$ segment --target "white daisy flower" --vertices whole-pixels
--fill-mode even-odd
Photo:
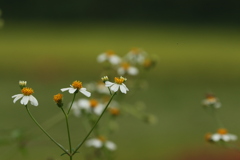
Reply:
[[[115,65],[120,63],[121,62],[121,58],[118,56],[112,51],[107,51],[103,53],[102,53],[97,57],[97,61],[100,62],[100,63],[108,60],[111,64]]]
[[[214,141],[212,142],[217,142],[222,140],[222,141],[226,142],[230,141],[234,141],[237,140],[237,136],[233,134],[229,134],[227,130],[222,128],[220,129],[218,129],[217,133],[213,134],[210,136],[210,140]]]
[[[119,75],[123,75],[127,73],[127,74],[132,75],[137,75],[139,72],[137,68],[133,66],[132,67],[129,63],[125,62],[123,63],[122,63],[120,67],[119,67],[117,71]]]
[[[101,102],[100,104],[96,99],[87,100],[89,99],[81,99],[79,100],[77,105],[79,106],[80,110],[83,110],[87,112],[87,113],[92,112],[97,115],[99,115],[103,112],[104,108],[104,106]]]
[[[117,78],[119,77],[115,77],[115,83],[108,81],[105,82],[105,86],[108,87],[110,87],[111,90],[115,92],[117,92],[120,87],[120,91],[125,94],[128,92],[126,91],[130,91],[129,90],[123,82],[125,82],[127,79],[123,77]]]
[[[218,98],[217,98],[213,95],[212,94],[208,94],[204,100],[202,102],[203,106],[212,106],[216,108],[220,108],[221,107],[221,103],[219,102]]]
[[[86,96],[89,97],[91,96],[91,93],[86,90],[87,89],[82,87],[82,82],[78,81],[75,81],[71,84],[73,85],[69,85],[72,87],[66,88],[62,88],[61,91],[63,92],[68,90],[70,94],[72,94],[79,91],[80,92]]]
[[[99,148],[104,147],[105,147],[109,150],[113,151],[117,149],[117,148],[116,144],[111,141],[107,140],[102,136],[97,137],[99,138],[93,138],[86,141],[86,146],[91,147]]]
[[[18,94],[11,97],[14,98],[13,102],[14,104],[17,100],[21,99],[20,103],[23,105],[27,105],[30,100],[30,103],[35,106],[38,106],[38,102],[36,98],[33,96],[32,97],[32,93],[34,93],[33,89],[32,88],[24,87],[24,89],[23,87],[21,91],[22,93],[23,94]]]
[[[143,64],[141,63],[143,63],[146,56],[146,52],[138,48],[132,48],[127,54],[126,56],[125,56],[127,60],[133,63]]]

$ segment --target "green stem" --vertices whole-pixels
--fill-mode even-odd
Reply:
[[[61,145],[54,140],[42,127],[35,119],[30,112],[28,107],[26,106],[28,105],[25,106],[28,113],[31,118],[35,123],[48,137],[61,149],[68,155],[70,156],[70,153]]]
[[[88,133],[81,143],[78,145],[72,154],[73,156],[77,151],[84,143],[90,135],[91,134],[93,130],[97,125],[104,113],[107,109],[114,96],[116,95],[116,92],[114,92],[114,93],[111,97],[109,101],[105,107],[103,111],[95,123],[92,128]]]
[[[70,106],[68,110],[67,114],[68,116],[70,112],[74,101],[76,96],[77,92],[75,92]]]
[[[72,151],[71,139],[69,126],[68,117],[68,116],[62,107],[61,108],[61,109],[63,112],[65,116],[66,123],[67,127],[68,137],[70,152],[69,150],[70,154],[69,157],[70,155],[70,160],[72,159],[72,153],[71,155]]]

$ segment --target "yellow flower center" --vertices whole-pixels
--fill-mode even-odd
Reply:
[[[107,141],[105,140],[107,139],[103,136],[99,136],[98,139],[103,142]]]
[[[229,132],[225,129],[221,128],[222,129],[218,129],[217,133],[223,135],[228,133]]]
[[[114,81],[115,79],[115,83],[120,84],[121,84],[126,81],[126,79],[122,77],[118,78],[119,77],[115,77]]]
[[[25,87],[20,91],[26,96],[28,96],[32,94],[33,93],[34,93],[33,89],[31,88]]]
[[[130,64],[126,62],[125,62],[121,64],[122,68],[125,70],[127,70],[130,66]]]
[[[109,57],[115,54],[115,52],[111,50],[110,50],[106,52],[106,55]]]
[[[82,82],[78,81],[74,81],[72,84],[73,88],[80,89],[82,88]]]
[[[54,98],[53,98],[56,103],[58,103],[62,101],[63,95],[59,93],[60,94],[54,95]]]
[[[98,105],[98,101],[94,99],[91,99],[90,101],[90,105],[93,109],[94,108]]]
[[[120,114],[120,110],[117,108],[109,108],[109,112],[113,115],[116,116]]]
[[[213,95],[208,95],[207,98],[208,101],[213,103],[216,102],[216,97],[212,96]]]

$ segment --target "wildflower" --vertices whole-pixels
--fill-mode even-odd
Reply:
[[[98,136],[100,137],[90,139],[86,141],[86,145],[89,147],[93,147],[98,148],[105,147],[109,150],[113,151],[117,149],[117,148],[116,144],[111,141],[107,140],[106,139],[106,138],[102,136]]]
[[[125,75],[123,74],[128,73],[130,75],[137,75],[139,71],[138,70],[136,67],[132,66],[128,63],[127,62],[123,62],[120,67],[119,67],[117,71],[119,75]]]
[[[234,141],[237,140],[237,136],[233,134],[229,134],[227,130],[223,128],[219,128],[221,129],[218,129],[217,133],[213,134],[210,136],[209,136],[210,138],[208,139],[214,141],[212,142],[217,142],[221,140],[226,142],[230,141]]]
[[[32,95],[34,92],[32,88],[24,87],[24,89],[23,87],[21,91],[22,93],[23,94],[18,94],[11,97],[14,98],[13,102],[15,103],[16,101],[22,98],[23,99],[19,102],[23,105],[27,105],[29,101],[30,101],[32,105],[37,106],[38,106],[38,102],[36,98],[33,96]]]
[[[53,97],[54,100],[58,106],[58,107],[62,107],[63,106],[63,102],[62,101],[63,95],[59,93],[60,94],[54,95],[54,99]]]
[[[206,106],[213,106],[215,108],[220,108],[221,107],[221,103],[219,102],[218,97],[217,99],[214,95],[210,94],[207,94],[206,97],[202,102],[203,105]]]
[[[120,63],[121,59],[121,58],[114,53],[115,52],[110,50],[108,51],[107,51],[101,54],[97,57],[97,61],[101,63],[102,62],[106,61],[107,59],[111,64],[115,65]]]
[[[85,96],[90,97],[91,95],[91,93],[86,90],[87,89],[82,87],[82,82],[78,81],[75,81],[71,84],[73,85],[69,85],[72,87],[66,88],[62,88],[61,91],[63,92],[68,90],[70,94],[72,94],[78,92],[78,91],[85,95]]]
[[[101,114],[104,109],[104,105],[95,99],[87,100],[89,99],[81,99],[79,100],[77,105],[78,105],[80,110],[84,110],[89,113],[90,112],[92,111],[94,114],[99,115]]]
[[[109,80],[108,76],[105,76],[101,78],[104,83],[107,81],[109,81]]]
[[[111,81],[106,81],[105,84],[106,87],[110,87],[111,90],[115,92],[117,92],[120,87],[120,90],[121,92],[126,94],[129,90],[124,83],[127,79],[123,77],[117,78],[119,77],[115,77],[115,83],[109,82]]]
[[[138,48],[132,48],[127,54],[126,56],[127,60],[133,63],[135,63],[142,64],[145,58],[146,54],[146,52]]]

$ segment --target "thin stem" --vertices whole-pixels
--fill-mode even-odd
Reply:
[[[28,113],[31,118],[35,123],[48,137],[61,149],[68,155],[70,156],[70,153],[61,145],[54,140],[42,127],[36,120],[32,115],[30,112],[28,107],[26,106],[28,105],[25,106]]]
[[[114,92],[114,93],[111,97],[109,101],[105,107],[103,111],[95,123],[92,128],[88,133],[81,143],[78,145],[72,154],[73,156],[77,151],[84,143],[90,135],[91,134],[93,130],[97,125],[104,113],[107,109],[114,96],[116,95],[116,92]]]
[[[77,92],[75,92],[70,106],[68,110],[67,114],[68,116],[70,112],[74,101],[76,96]]]
[[[69,150],[70,154],[69,157],[70,155],[70,160],[72,159],[71,156],[72,158],[72,153],[71,155],[72,151],[71,139],[69,125],[68,120],[68,116],[62,107],[61,108],[61,109],[63,112],[65,116],[66,123],[67,127],[68,137],[70,152]]]

